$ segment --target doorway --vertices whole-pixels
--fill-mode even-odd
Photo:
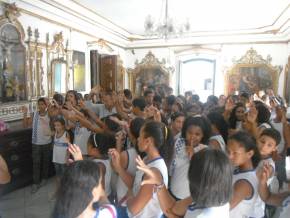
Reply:
[[[215,82],[216,60],[198,58],[200,59],[192,59],[184,61],[180,61],[178,81],[179,88],[178,86],[179,93],[183,95],[187,91],[192,91],[193,94],[198,94],[201,102],[205,102],[208,96],[214,94]]]

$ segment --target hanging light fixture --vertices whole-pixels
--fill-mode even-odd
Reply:
[[[184,32],[188,32],[190,29],[190,24],[188,18],[185,23],[178,25],[174,22],[173,18],[169,17],[168,10],[168,0],[165,0],[165,8],[163,4],[164,10],[162,7],[161,17],[160,21],[156,24],[155,24],[154,20],[150,14],[146,17],[144,25],[146,34],[149,36],[157,36],[164,39],[172,38],[181,36]],[[163,10],[165,12],[164,15],[162,14]]]

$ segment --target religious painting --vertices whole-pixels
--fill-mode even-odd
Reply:
[[[267,60],[264,60],[255,50],[251,48],[251,49],[247,51],[246,55],[237,61],[234,61],[234,66],[227,72],[225,80],[226,84],[225,89],[225,94],[228,95],[236,94],[244,92],[251,94],[257,93],[261,90],[265,91],[267,89],[273,89],[274,93],[277,93],[279,75],[281,71],[281,66],[273,66],[270,64],[271,60],[270,56],[267,57]]]
[[[73,63],[74,87],[75,90],[80,92],[81,91],[85,91],[85,53],[83,52],[77,51],[73,51]]]
[[[129,77],[129,86],[133,93],[137,96],[141,96],[144,90],[148,88],[152,88],[156,90],[168,88],[170,83],[170,73],[173,72],[173,68],[170,67],[168,68],[164,66],[166,64],[163,62],[161,62],[149,51],[147,55],[143,58],[141,62],[136,61],[134,69],[128,69]]]
[[[66,63],[64,62],[59,61],[55,61],[53,64],[54,80],[54,92],[57,93],[65,93],[66,91]]]
[[[287,103],[290,104],[290,55],[288,58],[288,63],[285,68],[285,77],[284,82],[285,80],[284,87],[284,96],[286,100]]]

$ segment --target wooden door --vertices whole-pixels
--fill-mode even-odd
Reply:
[[[100,66],[100,84],[102,88],[106,90],[107,89],[116,90],[116,85],[117,79],[116,81],[117,67],[117,56],[115,55],[111,55],[109,56],[105,56],[101,57]]]

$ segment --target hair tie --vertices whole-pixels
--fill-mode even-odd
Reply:
[[[94,144],[94,145],[97,149],[98,146],[96,142],[96,138],[95,140],[96,134],[94,134],[93,136]]]

